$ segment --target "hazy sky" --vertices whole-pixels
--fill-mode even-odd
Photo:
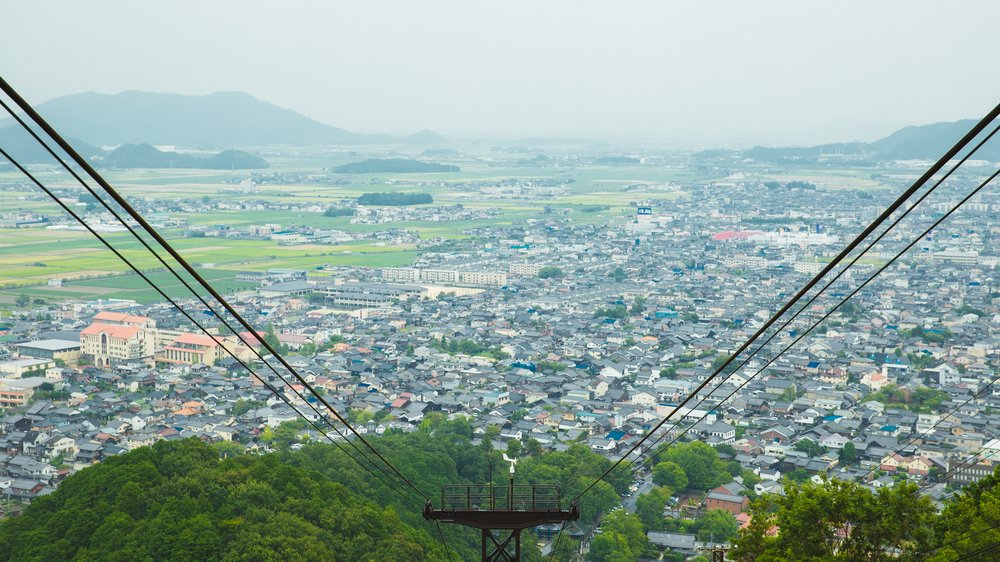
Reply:
[[[648,139],[699,144],[752,143],[809,143],[834,140],[870,140],[901,125],[979,117],[1000,100],[1000,73],[996,72],[1000,41],[996,28],[1000,5],[996,0],[952,2],[892,1],[544,1],[294,1],[216,0],[3,2],[0,19],[0,73],[33,102],[88,90],[109,93],[132,89],[195,94],[237,89],[319,120],[359,132],[409,133],[425,127],[448,134],[555,135]]]

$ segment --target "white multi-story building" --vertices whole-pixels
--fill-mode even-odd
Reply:
[[[477,285],[502,286],[507,283],[507,274],[500,272],[477,272],[463,271],[458,273],[459,278],[458,282],[462,284]]]
[[[383,268],[381,271],[381,275],[382,279],[388,282],[396,282],[409,283],[419,281],[421,276],[420,274],[420,270],[415,268]]]
[[[541,264],[525,263],[515,263],[509,265],[509,273],[517,275],[533,276],[537,276],[540,270],[545,266]]]

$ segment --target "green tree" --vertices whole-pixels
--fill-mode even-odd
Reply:
[[[541,457],[544,453],[541,444],[537,439],[530,438],[525,441],[525,452],[529,455],[535,457]]]
[[[850,465],[856,462],[857,456],[856,446],[851,442],[847,442],[841,450],[839,451],[838,456],[840,464],[845,465]]]
[[[634,315],[640,315],[645,311],[646,307],[647,299],[641,296],[636,296],[633,302],[633,306],[631,312]]]
[[[244,400],[243,398],[239,398],[234,404],[230,412],[235,416],[240,416],[251,410],[258,409],[264,406],[264,402],[249,400]]]
[[[659,374],[661,378],[666,378],[674,381],[677,377],[677,368],[672,366],[661,369]]]
[[[965,487],[945,508],[932,527],[931,547],[936,549],[928,560],[932,562],[946,562],[959,559],[996,544],[1000,543],[1000,528],[996,527],[1000,519],[1000,487],[1000,473],[996,469],[993,474],[975,483]]]
[[[682,490],[688,487],[688,479],[684,470],[679,464],[669,461],[663,461],[653,466],[653,479],[654,483],[660,486],[665,486],[675,490]]]
[[[666,487],[658,486],[653,488],[650,492],[641,495],[636,498],[636,512],[643,524],[645,530],[661,530],[663,526],[664,515],[664,510],[669,499],[672,493],[670,489]]]
[[[590,545],[590,549],[587,555],[587,560],[595,562],[634,562],[638,557],[639,553],[634,552],[631,548],[626,537],[616,532],[605,531],[593,538]]]
[[[273,325],[269,324],[263,337],[263,341],[280,354],[284,355],[288,352],[287,346],[281,344],[278,339]]]
[[[585,524],[589,524],[595,521],[603,514],[620,505],[620,497],[614,488],[606,482],[602,481],[596,483],[590,491],[580,499],[579,505],[581,514],[580,519]],[[583,489],[583,486],[588,485],[594,480],[582,477],[577,480],[578,488]]]
[[[27,306],[30,304],[31,300],[29,296],[25,294],[20,294],[15,301],[16,306],[22,308]]]
[[[301,441],[300,435],[308,426],[307,422],[301,419],[293,420],[282,423],[274,430],[273,434],[272,445],[280,449],[286,449],[291,445]]]
[[[665,453],[661,455],[664,459],[675,463],[682,468],[688,480],[688,488],[700,490],[707,490],[731,481],[731,476],[727,469],[726,464],[719,459],[717,450],[702,442],[696,441],[688,443],[680,443],[668,448]]]
[[[330,206],[325,210],[324,215],[326,217],[336,217],[353,216],[355,213],[355,209],[352,207],[344,207]]]
[[[935,509],[928,498],[920,496],[918,488],[909,482],[882,488],[876,494],[857,483],[833,480],[819,485],[810,483],[786,486],[785,496],[769,496],[767,500],[753,504],[751,524],[735,542],[736,548],[732,554],[733,560],[801,560],[886,562],[900,558],[908,559],[908,554],[927,549]],[[775,525],[781,530],[776,536],[769,536],[769,530]]]
[[[723,543],[728,542],[738,534],[739,528],[739,524],[733,515],[727,511],[720,509],[710,509],[705,514],[698,522],[698,528],[696,533],[697,539],[704,542]]]
[[[517,458],[521,456],[523,446],[520,440],[514,439],[510,439],[507,443],[507,448],[506,452],[509,457]]]
[[[607,514],[603,519],[601,523],[604,532],[623,537],[630,551],[638,555],[642,553],[648,545],[648,540],[639,517],[629,513],[623,509],[617,509]]]
[[[802,438],[794,444],[794,449],[813,457],[820,456],[826,452],[826,449],[808,438]]]
[[[554,266],[545,266],[540,269],[537,275],[539,279],[559,278],[564,275],[563,271],[559,268]]]
[[[601,308],[595,311],[594,316],[596,318],[623,319],[628,316],[628,309],[622,305],[617,305],[610,308]]]

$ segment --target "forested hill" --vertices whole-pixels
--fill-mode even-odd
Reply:
[[[101,463],[67,479],[52,495],[36,500],[23,515],[0,524],[0,560],[20,561],[83,560],[121,561],[162,560],[346,560],[448,560],[448,553],[427,532],[404,523],[392,508],[382,508],[348,487],[273,455],[239,455],[220,461],[219,451],[194,439],[159,443]]]
[[[328,442],[307,444],[290,450],[307,433],[302,422],[289,422],[259,438],[279,452],[262,455],[243,454],[239,443],[203,444],[197,440],[167,441],[107,459],[66,479],[53,494],[36,499],[20,516],[0,522],[0,561],[99,560],[105,561],[214,560],[344,560],[463,560],[479,558],[480,534],[461,526],[441,525],[448,547],[443,547],[436,527],[422,518],[423,501],[405,496],[401,485],[388,487]],[[492,458],[496,485],[504,487],[507,475],[500,451],[492,450],[489,439],[473,444],[471,424],[465,419],[449,420],[430,414],[418,430],[407,434],[392,432],[372,440],[374,445],[428,497],[437,498],[443,484],[487,482]],[[523,450],[509,451],[523,457],[517,468],[519,481],[560,484],[565,498],[579,492],[611,464],[584,445],[572,445],[568,451],[545,453],[530,439]],[[581,525],[590,524],[619,504],[619,494],[628,490],[625,479],[614,487],[601,481],[581,502]],[[522,543],[523,560],[538,562],[543,559],[530,534]],[[572,541],[563,539],[561,548],[571,548]]]
[[[53,494],[36,499],[20,516],[0,521],[0,562],[65,560],[150,561],[466,560],[479,558],[480,533],[453,524],[438,527],[422,518],[423,501],[401,484],[385,485],[330,443],[305,443],[306,425],[298,420],[264,432],[257,439],[278,451],[263,455],[246,454],[239,443],[204,444],[198,440],[166,441],[107,459],[66,479]],[[750,525],[737,534],[735,518],[721,510],[709,510],[701,520],[664,517],[664,509],[673,493],[699,496],[740,474],[751,487],[754,475],[734,462],[724,463],[717,450],[699,442],[677,444],[652,454],[654,488],[635,499],[635,516],[617,508],[630,483],[630,474],[598,483],[580,499],[580,525],[584,530],[599,523],[603,532],[592,537],[587,562],[615,562],[647,558],[680,561],[683,556],[661,551],[647,541],[646,531],[690,532],[703,540],[735,538],[729,559],[745,562],[853,561],[892,562],[944,562],[1000,542],[1000,474],[990,477],[947,500],[941,513],[900,474],[895,485],[874,491],[855,483],[831,481],[821,485],[804,482],[794,471],[784,478],[784,495],[766,495],[752,501]],[[471,425],[464,417],[448,421],[442,414],[430,414],[416,431],[372,437],[372,442],[424,495],[436,499],[443,484],[480,483],[492,479],[503,490],[507,475],[500,451],[492,449],[497,426],[489,426],[486,439],[473,443]],[[561,452],[544,452],[536,440],[510,441],[506,452],[520,458],[517,469],[518,482],[560,485],[566,502],[610,467],[610,461],[578,443]],[[553,558],[560,562],[580,561],[576,541],[564,536]],[[521,543],[524,562],[544,560],[530,532]]]

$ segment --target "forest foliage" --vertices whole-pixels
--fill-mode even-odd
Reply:
[[[765,496],[752,503],[750,525],[740,533],[730,559],[742,562],[944,562],[958,559],[987,547],[1000,545],[1000,476],[995,473],[982,481],[967,487],[946,503],[940,512],[915,484],[904,482],[874,491],[858,483],[833,480],[817,484],[808,481],[800,485],[787,484],[785,496]]]
[[[333,444],[304,442],[305,425],[292,423],[276,428],[269,443],[280,450],[267,454],[233,454],[240,448],[231,443],[208,445],[194,439],[165,441],[111,458],[68,477],[53,494],[36,499],[21,516],[0,522],[0,561],[97,560],[123,561],[198,560],[454,560],[475,558],[479,552],[479,532],[459,526],[442,525],[447,547],[442,544],[437,526],[422,518],[423,500],[401,492],[402,485],[387,486],[382,471],[377,479]],[[451,420],[440,414],[430,414],[417,431],[408,434],[392,431],[371,441],[428,498],[437,498],[444,484],[493,482],[500,488],[506,485],[507,465],[488,439],[472,443],[473,428],[465,417]],[[611,463],[584,445],[573,445],[565,452],[545,453],[529,439],[517,468],[517,482],[560,485],[565,501],[600,475]],[[620,505],[621,490],[601,481],[581,502],[582,519],[590,523]],[[530,532],[523,541],[523,560],[543,560]]]

